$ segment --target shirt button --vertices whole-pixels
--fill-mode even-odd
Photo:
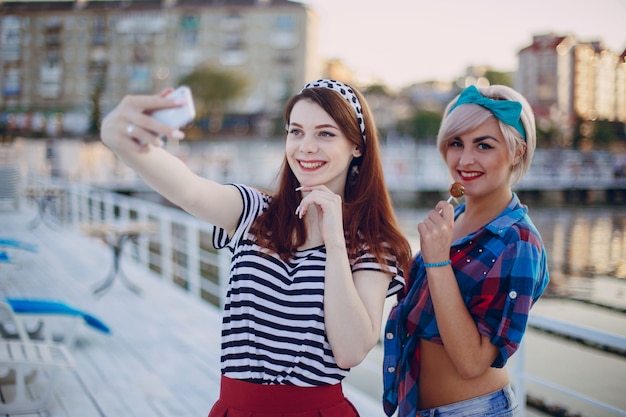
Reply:
[[[390,374],[391,373],[395,372],[395,367],[388,367],[387,370]]]
[[[510,290],[509,297],[512,299],[516,299],[517,295],[517,292],[514,290],[512,290],[511,292]]]
[[[388,333],[386,333],[386,339],[390,340],[394,338],[394,334],[390,332]]]

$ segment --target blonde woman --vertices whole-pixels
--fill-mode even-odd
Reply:
[[[397,408],[399,417],[430,416],[468,416],[499,417],[518,416],[517,401],[509,383],[506,362],[518,348],[524,334],[530,308],[542,294],[549,281],[545,249],[539,233],[528,216],[528,209],[511,189],[530,167],[536,144],[534,116],[527,102],[520,94],[508,87],[495,85],[485,88],[468,87],[447,106],[437,139],[439,149],[453,179],[464,187],[465,202],[455,209],[445,201],[440,202],[418,226],[421,248],[411,267],[406,286],[390,315],[386,328],[384,376],[385,389],[383,401],[386,412],[390,417]]]

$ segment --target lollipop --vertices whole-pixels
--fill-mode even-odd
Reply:
[[[457,182],[455,182],[451,185],[450,190],[450,194],[452,195],[448,198],[447,202],[450,203],[456,199],[462,197],[464,194],[464,187],[461,183]]]

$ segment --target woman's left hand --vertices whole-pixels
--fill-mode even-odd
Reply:
[[[441,200],[437,205],[434,210],[431,210],[426,218],[418,224],[418,231],[420,235],[420,249],[425,263],[435,263],[445,261],[449,258],[454,229],[454,210],[451,204]]]
[[[343,228],[342,201],[341,197],[333,192],[324,185],[318,186],[304,186],[297,189],[305,194],[300,204],[296,209],[296,213],[301,219],[312,210],[316,210],[320,232],[326,246],[330,246],[334,242],[345,246],[345,240]]]

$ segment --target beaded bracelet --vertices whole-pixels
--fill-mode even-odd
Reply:
[[[451,260],[447,260],[443,262],[433,263],[424,263],[424,267],[426,268],[435,267],[439,267],[446,266],[451,264]]]

